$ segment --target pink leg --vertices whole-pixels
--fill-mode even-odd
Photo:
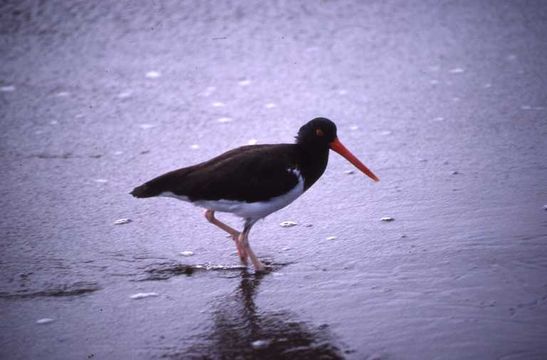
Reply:
[[[243,232],[239,236],[239,243],[243,246],[250,258],[256,271],[259,272],[263,271],[265,268],[261,261],[256,256],[251,248],[248,240],[248,236],[251,228],[254,223],[246,222]]]
[[[248,254],[244,246],[241,245],[239,241],[240,232],[227,225],[215,218],[213,210],[206,210],[204,215],[209,222],[223,230],[229,234],[230,234],[237,247],[238,254],[242,263],[247,265],[247,260]]]

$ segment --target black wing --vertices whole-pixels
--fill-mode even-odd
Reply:
[[[192,201],[201,200],[216,200],[220,199],[250,202],[264,201],[283,194],[295,187],[298,182],[297,176],[290,169],[295,169],[300,155],[296,146],[292,144],[278,144],[274,145],[261,145],[245,146],[231,150],[208,161],[193,166],[180,169],[164,174],[134,189],[132,194],[137,197],[152,197],[168,191],[177,195],[186,196]]]

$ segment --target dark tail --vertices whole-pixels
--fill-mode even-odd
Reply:
[[[144,184],[133,189],[134,190],[129,193],[132,195],[137,198],[147,198],[151,197],[158,196],[161,192],[145,183],[146,184]]]

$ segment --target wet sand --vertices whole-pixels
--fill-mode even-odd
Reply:
[[[0,4],[0,108],[1,204],[0,357],[7,359],[223,359],[239,358],[410,359],[543,359],[547,357],[547,83],[547,6],[541,1],[385,2],[252,3],[207,2],[115,3],[21,2]],[[292,142],[300,125],[319,115],[337,122],[339,138],[382,179],[376,185],[333,152],[325,175],[299,200],[255,225],[250,240],[257,255],[271,266],[269,273],[258,276],[241,268],[232,241],[205,221],[199,208],[171,199],[136,200],[127,194],[135,186],[166,171],[196,163],[234,147],[250,143]],[[240,221],[226,214],[218,217],[236,226]],[[295,221],[297,226],[281,227],[282,221]],[[132,221],[115,225],[120,218]]]

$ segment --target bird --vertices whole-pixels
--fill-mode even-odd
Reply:
[[[168,197],[189,202],[204,209],[207,221],[228,233],[235,243],[241,263],[247,266],[249,258],[256,272],[264,271],[265,267],[255,254],[249,243],[249,232],[257,221],[290,204],[310,188],[326,170],[330,150],[337,152],[374,181],[379,181],[378,177],[344,146],[337,136],[337,128],[334,122],[326,118],[317,117],[300,127],[294,143],[247,145],[233,149],[204,162],[165,173],[133,189],[130,194],[137,198]],[[215,218],[215,212],[231,213],[243,219],[244,224],[241,232]]]

